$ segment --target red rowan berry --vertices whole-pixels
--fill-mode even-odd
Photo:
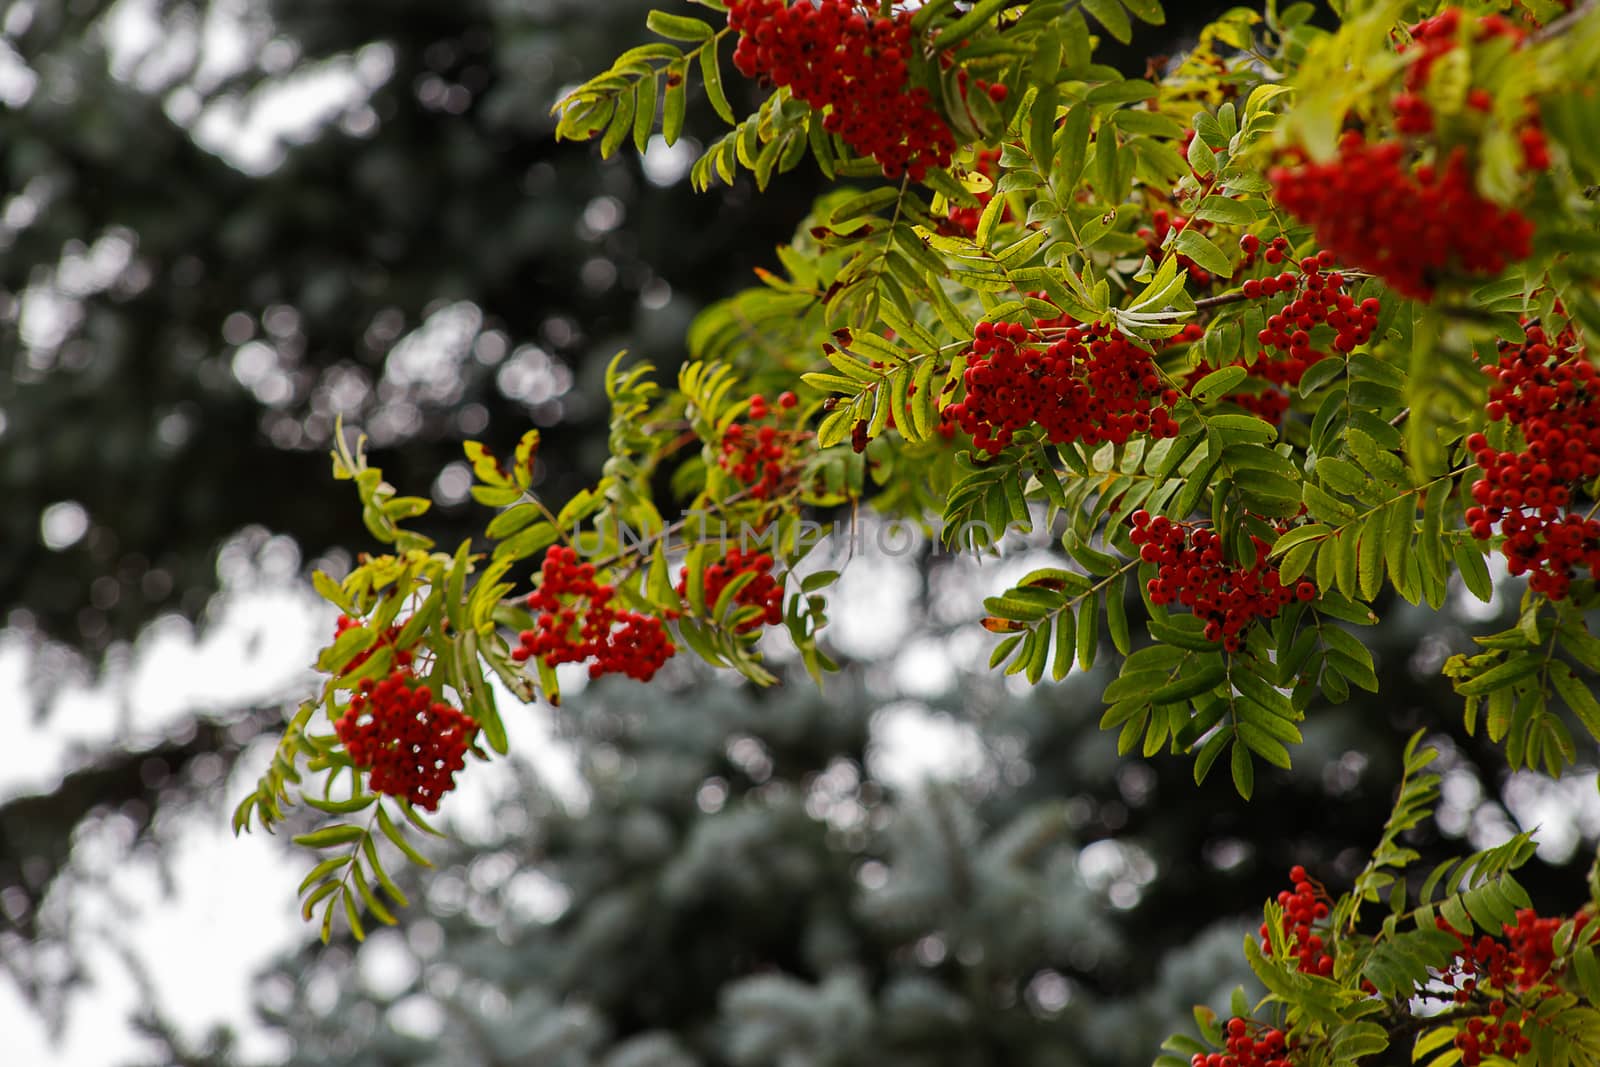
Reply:
[[[1140,550],[1140,559],[1158,566],[1157,574],[1145,587],[1153,605],[1175,604],[1190,608],[1194,615],[1205,622],[1205,639],[1222,643],[1229,652],[1242,648],[1246,628],[1257,619],[1272,619],[1298,594],[1281,584],[1276,568],[1267,559],[1271,546],[1252,536],[1258,559],[1249,569],[1223,559],[1221,538],[1213,531],[1157,516],[1140,525],[1136,522],[1129,538]]]
[[[1466,442],[1484,475],[1470,488],[1477,507],[1469,508],[1465,519],[1474,538],[1491,539],[1496,523],[1505,537],[1501,547],[1511,575],[1528,575],[1530,588],[1555,600],[1564,599],[1579,569],[1593,573],[1600,561],[1600,521],[1562,510],[1583,482],[1600,474],[1600,378],[1569,328],[1552,339],[1540,325],[1528,325],[1522,344],[1502,344],[1499,362],[1484,368],[1491,381],[1485,411],[1490,421],[1504,421],[1519,430],[1525,448],[1519,452],[1494,450],[1483,433],[1470,434]]]
[[[333,725],[353,764],[368,771],[368,785],[373,791],[400,797],[427,811],[436,810],[440,798],[454,787],[454,772],[463,769],[465,756],[478,725],[460,710],[434,698],[429,686],[421,684],[409,668],[397,668],[381,681],[366,679],[350,700],[344,714]]]
[[[1291,298],[1266,320],[1266,327],[1255,336],[1260,347],[1254,360],[1242,356],[1233,360],[1232,365],[1244,367],[1252,378],[1279,388],[1297,388],[1307,369],[1333,354],[1311,347],[1311,331],[1323,324],[1333,328],[1332,349],[1346,354],[1363,344],[1377,327],[1380,304],[1374,297],[1357,304],[1344,290],[1347,283],[1342,274],[1324,270],[1333,264],[1333,257],[1324,250],[1301,260],[1299,276],[1291,273],[1243,283],[1244,296],[1254,299],[1292,293]],[[1289,396],[1275,388],[1260,392],[1243,392],[1229,395],[1223,399],[1269,422],[1279,423],[1289,406]],[[1183,384],[1190,390],[1216,367],[1203,362],[1189,371]],[[1280,237],[1273,240],[1272,249],[1282,256],[1289,243]]]
[[[911,86],[907,57],[913,53],[911,10],[903,10],[891,17],[858,14],[849,0],[823,0],[786,5],[785,0],[732,0],[727,24],[741,35],[733,56],[736,67],[747,77],[761,76],[776,85],[789,87],[793,94],[822,116],[824,130],[838,135],[854,150],[877,161],[886,177],[921,180],[928,166],[948,166],[956,141],[927,88]]]
[[[566,546],[551,546],[542,564],[540,585],[527,599],[528,608],[535,613],[535,627],[519,634],[519,646],[511,652],[517,663],[536,657],[552,667],[565,663],[589,663],[590,678],[618,672],[645,682],[676,652],[659,618],[614,606],[615,588],[595,581],[593,564],[579,563],[576,551]]]
[[[761,613],[739,624],[738,632],[749,632],[767,625],[777,625],[783,622],[783,587],[781,581],[770,573],[775,561],[769,554],[748,553],[733,547],[722,559],[707,566],[704,572],[704,599],[708,605],[715,603],[727,586],[744,574],[753,573],[754,577],[734,594],[734,603],[761,608]],[[689,571],[686,566],[680,574],[677,591],[680,596],[686,596]]]
[[[1408,297],[1429,301],[1438,282],[1448,274],[1491,275],[1531,254],[1532,223],[1514,209],[1502,208],[1476,194],[1463,149],[1452,150],[1441,171],[1430,166],[1407,169],[1402,145],[1392,142],[1369,143],[1357,130],[1344,133],[1338,159],[1325,164],[1305,162],[1297,166],[1276,166],[1268,174],[1280,204],[1312,226],[1319,241],[1342,260],[1382,277],[1395,290]]]
[[[978,323],[964,376],[965,398],[945,409],[949,419],[973,438],[975,448],[993,455],[1009,446],[1016,432],[1038,424],[1049,442],[1120,443],[1139,433],[1158,439],[1177,436],[1178,428],[1169,411],[1177,395],[1164,387],[1151,353],[1105,324],[1069,325],[1060,339],[1041,348],[1045,340],[1018,323]]]
[[[796,431],[782,429],[774,425],[756,425],[776,416],[762,395],[752,396],[747,410],[749,422],[731,422],[723,432],[718,466],[749,486],[750,495],[759,500],[767,500],[777,495],[794,480],[795,468],[793,446],[797,438]],[[786,392],[778,397],[777,406],[782,411],[793,410],[798,403],[796,395]]]

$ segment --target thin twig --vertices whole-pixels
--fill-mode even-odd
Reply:
[[[1585,18],[1595,13],[1600,4],[1600,0],[1584,0],[1584,2],[1569,12],[1531,34],[1528,39],[1530,43],[1541,43],[1559,36],[1569,31]]]

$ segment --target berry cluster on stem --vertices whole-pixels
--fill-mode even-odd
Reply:
[[[1331,911],[1326,896],[1310,878],[1303,866],[1297,865],[1289,871],[1293,889],[1279,892],[1277,901],[1284,909],[1282,932],[1295,958],[1299,972],[1329,977],[1332,973],[1334,962],[1316,928],[1325,924]],[[1259,932],[1262,939],[1261,949],[1264,955],[1272,955],[1268,926],[1263,922]]]
[[[735,604],[759,608],[761,612],[737,625],[738,632],[750,632],[767,625],[777,625],[783,622],[783,588],[781,582],[770,573],[775,561],[770,554],[747,552],[739,548],[731,548],[721,560],[706,567],[704,571],[704,596],[707,604],[714,604],[728,585],[747,573],[755,575],[733,595]],[[686,596],[689,572],[686,566],[681,573],[677,589],[680,596]]]
[[[1369,142],[1359,131],[1348,130],[1340,137],[1338,158],[1323,164],[1308,160],[1274,167],[1269,173],[1276,198],[1286,209],[1312,226],[1318,242],[1343,262],[1377,275],[1403,296],[1430,301],[1438,284],[1450,275],[1490,276],[1531,254],[1532,223],[1518,211],[1492,203],[1476,192],[1463,146],[1451,150],[1442,168],[1430,162],[1410,167],[1405,146],[1395,141]]]
[[[1289,1045],[1285,1034],[1277,1028],[1264,1027],[1249,1019],[1233,1017],[1225,1025],[1225,1052],[1195,1053],[1190,1060],[1191,1067],[1292,1067]]]
[[[1270,299],[1284,294],[1290,297],[1257,334],[1258,352],[1253,360],[1237,357],[1232,365],[1244,367],[1251,377],[1275,387],[1258,394],[1248,393],[1230,395],[1225,399],[1272,423],[1280,422],[1290,402],[1283,390],[1297,388],[1308,369],[1336,352],[1346,354],[1369,341],[1376,328],[1382,303],[1373,296],[1358,302],[1345,291],[1350,279],[1332,268],[1336,259],[1328,249],[1299,260],[1299,274],[1289,271],[1243,282],[1242,291],[1245,299]],[[1270,265],[1282,264],[1290,244],[1282,236],[1272,240],[1263,256]],[[1184,382],[1190,389],[1215,368],[1204,362],[1190,371]],[[1260,239],[1249,233],[1240,242],[1248,256],[1261,250]],[[1319,326],[1333,330],[1331,338],[1319,332]]]
[[[734,421],[724,428],[718,460],[719,466],[747,485],[752,498],[765,501],[778,494],[793,474],[792,451],[795,433],[776,426],[776,412],[760,394],[751,397],[745,421]],[[777,410],[786,412],[796,408],[798,401],[795,393],[786,391],[776,399]]]
[[[1460,1006],[1487,999],[1486,1013],[1468,1018],[1454,1041],[1465,1067],[1475,1067],[1490,1055],[1514,1059],[1533,1048],[1525,1030],[1539,1024],[1533,1010],[1538,1000],[1555,996],[1559,990],[1549,981],[1556,956],[1553,939],[1563,920],[1557,917],[1542,917],[1529,907],[1516,912],[1517,925],[1503,924],[1504,942],[1485,934],[1476,938],[1457,930],[1442,916],[1435,918],[1436,927],[1455,936],[1460,942],[1451,967],[1441,978],[1452,990],[1452,999]],[[1574,920],[1575,931],[1580,934],[1590,921],[1589,913],[1579,913]],[[1526,1003],[1520,994],[1533,994]]]
[[[537,657],[552,667],[565,663],[589,662],[590,678],[616,673],[647,682],[676,651],[660,618],[616,606],[614,586],[596,582],[594,565],[580,562],[574,548],[552,545],[543,560],[540,585],[527,599],[528,608],[536,613],[535,628],[519,633],[519,646],[512,650],[512,658],[519,663]]]
[[[1256,536],[1251,537],[1256,553],[1256,562],[1248,568],[1225,559],[1221,537],[1210,529],[1173,521],[1141,509],[1132,514],[1130,540],[1140,548],[1140,560],[1158,566],[1158,575],[1147,582],[1147,591],[1151,604],[1161,606],[1176,603],[1188,608],[1205,623],[1204,636],[1209,641],[1220,641],[1230,653],[1242,647],[1245,630],[1256,619],[1275,619],[1281,608],[1295,600],[1308,601],[1317,597],[1316,584],[1304,579],[1292,588],[1284,586],[1267,558],[1271,546]]]
[[[1177,436],[1179,428],[1170,411],[1179,394],[1163,382],[1151,353],[1106,324],[1068,325],[1059,339],[1049,342],[1020,323],[977,323],[964,374],[965,398],[945,409],[950,420],[972,437],[975,447],[993,456],[1010,445],[1016,431],[1038,424],[1052,443],[1082,442],[1090,447],[1106,442],[1123,443],[1138,433],[1157,439]]]
[[[373,791],[403,798],[423,810],[435,811],[440,798],[455,787],[454,772],[463,769],[466,753],[478,728],[474,720],[458,709],[436,698],[428,685],[421,684],[409,667],[398,667],[382,680],[364,679],[334,728],[354,765],[368,771],[368,785]]]
[[[1485,413],[1491,422],[1503,421],[1519,430],[1525,446],[1519,451],[1494,449],[1484,433],[1472,433],[1465,442],[1484,474],[1470,489],[1477,506],[1468,509],[1465,517],[1473,537],[1486,541],[1494,535],[1496,523],[1504,537],[1501,548],[1511,575],[1527,575],[1532,589],[1554,600],[1564,599],[1579,569],[1593,572],[1600,563],[1600,521],[1565,510],[1582,484],[1600,476],[1600,377],[1569,328],[1553,339],[1537,324],[1526,326],[1526,339],[1520,344],[1502,343],[1499,362],[1483,368],[1491,381]]]
[[[890,17],[862,14],[850,0],[803,0],[787,6],[783,0],[734,0],[729,4],[728,25],[742,35],[733,55],[735,66],[747,77],[763,76],[822,114],[825,131],[839,135],[854,151],[877,160],[887,178],[922,181],[927,168],[948,166],[956,140],[926,88],[909,86],[909,62],[914,50],[909,9]]]
[[[1531,254],[1532,225],[1522,213],[1484,199],[1475,189],[1476,152],[1491,121],[1507,121],[1520,146],[1523,171],[1548,170],[1552,158],[1537,113],[1529,101],[1521,118],[1495,117],[1495,99],[1485,88],[1457,82],[1469,78],[1476,49],[1490,42],[1505,41],[1519,48],[1528,34],[1498,13],[1467,17],[1459,8],[1448,8],[1410,28],[1409,39],[1396,46],[1403,60],[1400,89],[1390,100],[1396,139],[1385,139],[1374,130],[1346,129],[1339,143],[1339,158],[1323,164],[1305,161],[1295,149],[1289,163],[1268,173],[1280,203],[1313,226],[1319,241],[1347,263],[1378,275],[1403,296],[1430,301],[1438,284],[1450,278],[1492,275]],[[1456,53],[1466,58],[1441,88],[1432,83],[1442,58]],[[1442,110],[1445,99],[1466,105]]]

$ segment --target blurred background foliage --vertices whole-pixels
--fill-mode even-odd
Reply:
[[[24,650],[30,698],[10,707],[49,726],[62,687],[76,678],[120,686],[159,630],[216,623],[233,573],[298,588],[313,564],[338,570],[368,538],[326,459],[335,418],[364,430],[392,482],[435,499],[427,531],[452,544],[481,524],[458,445],[465,436],[503,445],[540,426],[542,491],[559,500],[596,475],[605,451],[602,367],[623,346],[671,370],[694,312],[747,284],[806,211],[819,179],[804,167],[758,197],[746,182],[697,197],[685,181],[694,141],[600,162],[592,146],[554,143],[549,103],[644,35],[644,5],[627,0],[12,0],[0,8],[0,591],[7,648]],[[269,1030],[292,1064],[523,1064],[623,1067],[1148,1063],[1163,1032],[1243,978],[1239,936],[1296,861],[1333,883],[1354,873],[1388,809],[1400,740],[1422,725],[1440,732],[1448,769],[1445,816],[1417,845],[1435,855],[1576,805],[1564,787],[1504,775],[1498,754],[1458,735],[1459,712],[1436,670],[1485,613],[1443,619],[1398,610],[1376,635],[1384,699],[1315,715],[1295,771],[1263,781],[1249,806],[1218,781],[1196,791],[1184,760],[1121,760],[1098,729],[1098,673],[1025,694],[975,670],[944,671],[935,692],[895,649],[981,665],[987,649],[971,632],[979,594],[1002,586],[970,565],[930,556],[896,563],[913,574],[897,647],[839,648],[849,665],[822,696],[803,683],[759,694],[683,669],[655,688],[596,687],[556,719],[578,772],[560,789],[523,767],[496,803],[492,829],[461,840],[415,891],[403,925],[365,945],[293,949],[259,979],[255,1017],[197,1036],[183,1006],[148,997],[136,1022],[145,1040],[123,1063],[241,1065],[236,1029]],[[154,736],[134,723],[67,754],[50,789],[0,784],[0,957],[14,982],[53,1020],[88,973],[73,951],[73,894],[111,875],[74,857],[88,831],[116,819],[128,854],[171,847],[175,811],[225,818],[233,763],[282,722],[281,692],[194,708]],[[1568,816],[1526,882],[1547,910],[1571,906],[1596,828],[1592,814]],[[1182,45],[1222,4],[1168,5],[1175,19],[1111,57],[1132,73]],[[936,744],[960,759],[924,785],[893,759]],[[717,120],[698,106],[687,130],[708,141]],[[896,747],[886,737],[905,721],[924,727]],[[162,961],[128,958],[135,981]]]

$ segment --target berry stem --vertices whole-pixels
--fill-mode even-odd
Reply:
[[[1600,0],[1585,0],[1571,11],[1552,21],[1530,35],[1528,39],[1531,43],[1541,43],[1559,37],[1572,29],[1600,8]]]

